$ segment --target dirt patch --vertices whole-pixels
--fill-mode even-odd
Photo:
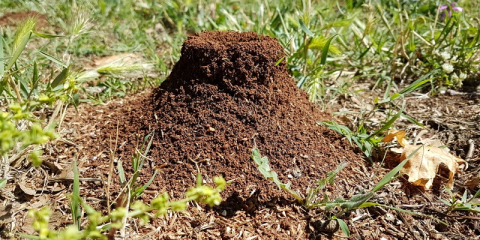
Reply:
[[[46,28],[51,26],[47,19],[47,16],[34,11],[26,11],[24,12],[6,13],[1,16],[0,17],[0,27],[7,27],[5,26],[15,27],[22,23],[25,19],[29,17],[33,17],[37,19],[36,26],[36,30],[38,30]]]

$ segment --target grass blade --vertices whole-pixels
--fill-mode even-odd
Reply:
[[[0,179],[0,189],[1,189],[6,186],[7,180],[8,179]]]
[[[54,62],[63,67],[63,68],[67,68],[68,66],[56,58],[42,51],[39,51],[39,53],[45,57],[53,62]]]
[[[33,35],[34,33],[35,35],[43,38],[50,39],[60,37],[65,37],[61,35],[57,35],[42,33],[38,33],[40,32],[33,31]]]
[[[335,36],[330,37],[327,41],[325,45],[322,50],[321,61],[319,62],[323,65],[325,65],[327,58],[330,47],[332,40],[338,35],[333,35]]]
[[[301,19],[299,19],[299,23],[301,28],[304,32],[306,34],[310,37],[313,37],[314,35],[305,24],[303,20]]]
[[[72,189],[72,197],[71,206],[72,218],[75,225],[77,226],[78,230],[80,230],[81,226],[81,220],[80,222],[81,216],[80,203],[81,199],[79,191],[79,174],[76,159],[74,159],[73,166],[74,179]]]
[[[37,21],[33,18],[28,18],[21,26],[17,31],[15,37],[13,44],[12,50],[12,54],[7,64],[6,71],[10,70],[24,49],[31,36],[31,35]]]
[[[2,36],[0,36],[0,79],[2,79],[4,75],[5,69],[3,62],[4,56],[4,49],[3,47],[4,41]]]
[[[51,84],[51,86],[52,88],[56,88],[59,84],[63,83],[66,79],[68,74],[68,68],[64,68],[61,73],[57,75],[57,76],[53,81]]]
[[[23,38],[18,47],[19,48],[15,48],[13,53],[8,62],[7,65],[6,69],[7,71],[11,69],[13,65],[16,61],[25,47],[31,35],[31,33],[29,34]]]
[[[153,175],[150,179],[146,184],[139,188],[135,189],[134,193],[132,195],[132,199],[136,199],[137,198],[143,194],[146,188],[150,187],[149,186],[153,181],[157,173],[157,171],[155,171]]]
[[[368,137],[367,140],[386,130],[390,128],[393,124],[401,115],[405,107],[405,104],[404,104],[397,114],[396,114],[388,121],[383,126]]]
[[[414,151],[404,160],[397,166],[385,175],[379,182],[372,190],[372,192],[376,192],[388,183],[392,181],[397,173],[402,169],[404,165],[408,162],[413,155],[422,148],[424,147],[422,146],[421,146]]]

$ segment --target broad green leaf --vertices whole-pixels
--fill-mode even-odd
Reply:
[[[338,222],[340,228],[344,234],[348,237],[350,236],[350,232],[347,224],[341,219],[338,219],[337,217],[336,221]]]
[[[53,88],[56,88],[57,86],[65,81],[68,75],[68,68],[64,68],[61,73],[57,75],[57,76],[53,81],[51,84],[52,89]]]

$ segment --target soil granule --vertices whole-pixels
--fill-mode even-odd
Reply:
[[[111,121],[97,124],[99,138],[108,140],[91,146],[92,156],[102,148],[108,149],[115,145],[117,130],[119,126],[116,156],[122,159],[125,170],[131,170],[130,158],[141,145],[145,136],[151,134],[154,138],[145,169],[141,173],[143,182],[147,181],[156,168],[162,167],[160,172],[148,189],[157,192],[167,191],[174,198],[181,197],[186,190],[195,185],[197,166],[206,184],[211,184],[214,176],[222,176],[231,183],[223,193],[224,198],[236,201],[243,201],[253,196],[259,201],[264,202],[280,199],[292,199],[260,174],[250,156],[253,147],[257,146],[262,154],[269,158],[272,169],[277,172],[282,182],[292,181],[292,189],[305,193],[308,187],[312,188],[317,180],[325,177],[327,172],[332,170],[342,162],[350,162],[350,169],[356,166],[356,162],[363,161],[340,135],[319,125],[317,121],[328,119],[328,115],[321,112],[309,101],[306,93],[298,89],[286,70],[285,61],[277,62],[285,56],[282,47],[276,39],[251,32],[246,33],[224,32],[205,32],[189,37],[184,43],[180,59],[174,67],[170,75],[154,92],[132,102],[127,101],[120,105],[108,105],[106,111],[110,111]],[[108,166],[108,162],[101,163],[97,160],[85,163],[93,170],[100,165]]]

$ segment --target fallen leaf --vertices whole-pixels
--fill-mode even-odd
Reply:
[[[461,164],[467,164],[464,160],[454,156],[443,149],[434,146],[418,145],[411,145],[404,139],[405,131],[397,131],[391,132],[381,141],[387,142],[392,141],[394,137],[397,137],[397,141],[404,147],[399,161],[403,161],[420,147],[420,149],[416,153],[412,155],[410,159],[400,171],[400,173],[408,175],[408,181],[414,185],[421,187],[424,190],[428,190],[432,188],[433,181],[436,176],[440,166],[445,166],[448,170],[448,181],[446,186],[451,189],[453,188],[453,184],[454,176]]]
[[[104,57],[100,58],[95,60],[94,63],[96,67],[102,66],[116,61],[121,61],[126,62],[131,64],[139,59],[141,59],[141,57],[135,54],[131,53],[124,53],[122,54]]]
[[[24,193],[28,195],[33,196],[36,194],[36,189],[34,189],[34,186],[31,187],[27,185],[32,185],[31,183],[27,182],[27,175],[25,174],[24,173],[21,177],[20,181],[17,183],[20,188]]]

